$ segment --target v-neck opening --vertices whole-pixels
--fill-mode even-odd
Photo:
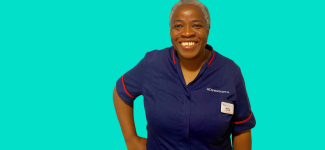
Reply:
[[[210,45],[207,44],[205,48],[209,50],[210,52],[211,50],[211,53],[209,57],[201,67],[199,72],[193,80],[187,84],[186,83],[184,75],[180,65],[179,59],[177,53],[177,52],[173,46],[173,52],[174,52],[172,57],[173,57],[174,66],[175,64],[176,66],[177,70],[179,78],[180,78],[185,89],[187,90],[188,86],[189,86],[193,83],[204,73],[208,66],[208,64],[209,64],[214,60],[212,60],[214,56],[215,53],[213,49]]]

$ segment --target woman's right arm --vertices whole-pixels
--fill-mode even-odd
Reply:
[[[146,150],[146,145],[147,139],[137,136],[134,122],[133,113],[133,105],[127,103],[122,100],[119,96],[116,91],[116,85],[114,88],[113,95],[113,99],[114,105],[118,120],[120,124],[122,131],[128,150]]]

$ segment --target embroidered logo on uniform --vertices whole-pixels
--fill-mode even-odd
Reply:
[[[222,93],[229,93],[229,91],[225,91],[217,90],[209,88],[207,88],[207,91],[215,92]]]

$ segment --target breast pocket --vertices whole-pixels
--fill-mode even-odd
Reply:
[[[221,130],[226,130],[230,122],[233,115],[224,113],[221,112],[221,106],[222,102],[225,102],[226,104],[233,105],[233,101],[226,98],[223,98],[222,93],[213,92],[207,91],[195,91],[196,93],[193,92],[191,109],[191,120],[194,128],[198,128],[200,127],[204,129],[210,129],[206,131],[211,133],[211,131],[215,132],[213,134],[217,133],[219,134]]]
[[[231,100],[224,98],[219,98],[219,102],[217,112],[217,120],[219,123],[217,124],[220,124],[220,128],[224,128],[228,127],[230,123],[234,113],[234,102]]]
[[[212,146],[211,149],[224,149],[221,147],[227,147],[225,140],[227,140],[227,137],[229,137],[231,133],[231,129],[229,128],[232,128],[231,120],[233,116],[232,114],[224,113],[221,110],[222,106],[222,102],[224,102],[228,104],[232,104],[233,106],[234,102],[233,101],[226,98],[222,98],[222,96],[218,95],[218,101],[217,101],[215,106],[216,106],[214,113],[215,119],[214,117],[213,123],[214,123],[212,132],[214,133],[214,137],[209,141],[208,141],[211,145]],[[217,93],[220,94],[224,94],[222,93]]]

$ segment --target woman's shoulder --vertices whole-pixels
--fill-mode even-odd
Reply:
[[[235,62],[235,61],[225,56],[220,54],[219,52],[217,58],[219,62],[219,63],[223,65],[225,68],[226,69],[228,69],[234,71],[240,71],[240,68],[238,64],[236,63]]]
[[[169,56],[170,52],[172,48],[173,47],[169,47],[159,50],[158,49],[154,50],[148,51],[145,56],[146,61],[150,63],[159,62],[165,60],[167,60]]]
[[[237,79],[242,73],[241,69],[237,63],[235,63],[235,61],[227,57],[216,52],[216,58],[217,62],[215,63],[216,65],[214,70],[216,71],[220,69],[227,77],[234,79],[235,82]]]

